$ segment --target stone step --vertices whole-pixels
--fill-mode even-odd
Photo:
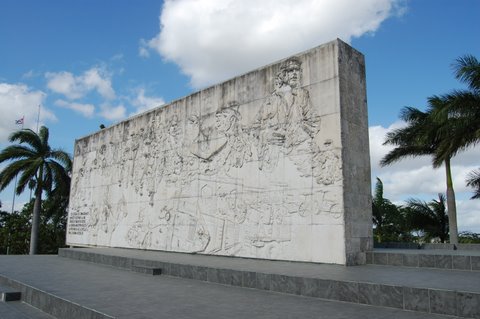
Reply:
[[[13,297],[19,299],[12,299],[7,301],[20,300],[21,298],[20,290],[24,292],[24,296],[21,301],[23,302],[47,315],[43,317],[41,315],[37,318],[46,318],[51,315],[55,318],[73,318],[108,319],[112,319],[113,317],[69,301],[65,299],[19,281],[14,280],[3,275],[0,275],[0,287],[6,287],[15,293]],[[16,288],[12,289],[7,286],[12,286]]]
[[[3,319],[54,319],[56,318],[24,302],[20,301],[13,301],[6,303],[0,303],[0,318]]]
[[[222,284],[332,300],[437,314],[452,315],[467,318],[480,318],[480,272],[451,270],[412,268],[372,265],[349,267],[333,265],[276,261],[173,253],[104,248],[79,248],[75,249],[60,249],[59,256],[67,257],[131,270],[138,264],[160,269],[164,275],[198,280]]]
[[[3,302],[17,301],[21,299],[21,291],[10,287],[5,285],[0,285],[0,301]]]
[[[366,258],[367,264],[380,265],[400,266],[405,267],[431,268],[446,269],[469,271],[480,271],[480,251],[470,250],[455,250],[437,249],[433,250],[415,249],[375,249],[372,251],[367,253]]]

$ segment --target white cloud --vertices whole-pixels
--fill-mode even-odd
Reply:
[[[116,121],[124,119],[126,116],[126,108],[122,104],[115,106],[104,104],[105,105],[101,105],[101,107],[100,116],[101,116],[108,120],[112,121]]]
[[[147,41],[144,39],[140,39],[139,44],[139,56],[144,58],[148,58],[150,55],[149,49],[149,45]]]
[[[41,91],[34,91],[24,84],[18,84],[0,83],[0,143],[6,142],[8,137],[12,132],[21,128],[21,126],[15,124],[15,121],[23,117],[24,117],[24,127],[27,128],[36,129],[38,113],[38,106],[43,104],[46,97],[45,93]],[[40,126],[46,121],[55,121],[56,117],[49,109],[42,106],[40,114]]]
[[[22,75],[22,78],[25,79],[30,79],[35,77],[39,75],[40,74],[34,71],[35,70],[31,70],[27,72]]]
[[[162,97],[146,96],[145,93],[145,89],[141,88],[137,90],[137,94],[135,98],[131,100],[131,104],[137,109],[130,115],[138,114],[144,112],[148,110],[162,105],[166,103],[165,102]]]
[[[26,196],[22,194],[22,198],[21,198],[17,195],[15,199],[14,207],[14,211],[21,211],[27,203],[29,198]],[[13,203],[12,199],[10,200],[1,200],[2,206],[0,210],[4,211],[11,212],[12,208],[12,203]],[[13,199],[13,188],[11,193]],[[25,191],[26,194],[29,191]],[[10,190],[9,187],[8,190]]]
[[[367,33],[375,32],[383,21],[393,15],[402,13],[404,6],[402,0],[264,0],[245,0],[241,1],[231,0],[165,0],[160,19],[160,33],[146,43],[141,40],[139,52],[140,56],[147,56],[146,47],[155,50],[166,59],[179,65],[183,72],[191,77],[191,85],[198,88],[250,70],[284,57],[334,39],[338,37],[348,42],[354,37],[359,37]]]
[[[90,104],[84,104],[72,102],[68,102],[63,100],[57,100],[56,102],[55,100],[55,105],[65,108],[70,109],[78,113],[79,113],[85,117],[89,118],[93,117],[95,110],[95,109],[94,105]]]
[[[123,61],[125,57],[124,58],[124,54],[120,53],[119,53],[117,54],[116,54],[110,58],[110,61],[115,62],[119,61]]]
[[[61,94],[72,100],[82,98],[91,91],[95,91],[106,99],[115,99],[115,93],[112,87],[110,75],[104,70],[98,67],[94,67],[84,72],[81,76],[76,76],[69,72],[64,71],[55,73],[53,72],[49,72],[45,74],[47,81],[47,87],[54,92]]]
[[[379,177],[384,185],[384,196],[396,203],[400,204],[405,200],[412,197],[429,201],[436,197],[436,193],[446,193],[446,175],[444,165],[437,169],[432,168],[430,157],[408,158],[386,167],[380,167],[378,163],[383,156],[394,147],[383,145],[385,134],[392,129],[400,127],[405,123],[397,122],[386,128],[379,126],[369,127],[372,176],[372,184],[375,184],[375,178]],[[457,202],[458,221],[460,230],[468,230],[480,232],[480,200],[468,200],[471,196],[472,190],[466,186],[466,174],[479,166],[478,160],[480,156],[480,148],[476,147],[460,153],[452,159],[452,173]]]
[[[459,200],[457,203],[458,218],[457,216],[459,231],[468,231],[478,233],[480,233],[480,200]]]
[[[84,84],[87,90],[96,90],[103,97],[107,99],[115,99],[115,93],[112,87],[111,80],[108,75],[104,74],[100,69],[96,68],[91,69],[86,71],[81,78],[81,80]]]
[[[71,99],[76,99],[82,97],[84,94],[83,89],[76,79],[72,73],[63,71],[64,72],[52,73],[49,72],[45,74],[48,81],[47,86],[48,88],[56,93],[62,94]]]

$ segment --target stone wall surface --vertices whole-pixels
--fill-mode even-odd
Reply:
[[[121,247],[272,259],[345,264],[364,263],[366,250],[372,249],[370,179],[364,59],[361,54],[338,39],[313,49],[201,91],[135,117],[76,141],[67,234],[68,245]]]

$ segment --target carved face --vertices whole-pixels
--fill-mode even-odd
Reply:
[[[274,81],[275,91],[279,90],[282,87],[283,83],[283,75],[281,73],[276,76]]]
[[[169,135],[174,136],[172,137],[177,137],[180,133],[180,128],[178,125],[178,121],[176,117],[173,117],[171,121],[169,123],[168,131]]]
[[[228,111],[225,111],[221,112],[217,112],[215,116],[216,117],[216,121],[215,125],[217,129],[221,132],[228,132],[232,126],[235,121],[235,116],[229,112]]]
[[[187,141],[189,143],[193,143],[195,139],[199,136],[200,128],[198,116],[194,115],[187,119],[187,121],[185,127],[185,137],[184,137]]]
[[[300,67],[297,65],[288,69],[286,73],[286,81],[289,85],[290,87],[295,88],[300,86],[301,72]]]

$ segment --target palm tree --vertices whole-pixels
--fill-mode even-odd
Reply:
[[[445,198],[444,194],[438,194],[438,200],[433,200],[429,203],[416,199],[409,199],[407,202],[407,208],[410,221],[413,229],[419,230],[423,231],[426,240],[430,240],[438,237],[443,244],[448,237],[448,216],[446,211]]]
[[[71,169],[72,163],[70,155],[59,149],[53,149],[48,145],[49,133],[48,128],[42,126],[38,134],[29,129],[25,129],[14,132],[10,135],[9,139],[10,143],[17,142],[20,144],[11,145],[7,147],[0,152],[0,163],[7,161],[11,161],[0,173],[0,191],[6,188],[16,176],[20,175],[15,192],[20,195],[29,184],[31,180],[35,180],[35,199],[32,218],[32,222],[30,246],[30,254],[36,254],[38,245],[40,211],[43,191],[50,192],[54,190],[67,190],[69,187],[70,179],[69,172]]]
[[[456,217],[456,208],[455,195],[451,171],[451,159],[455,153],[451,148],[445,147],[450,141],[450,133],[452,130],[453,124],[446,115],[442,117],[437,114],[433,114],[436,109],[444,106],[445,100],[434,96],[429,99],[429,108],[426,113],[412,107],[406,107],[401,111],[400,118],[407,123],[406,127],[396,129],[388,133],[384,145],[395,145],[396,147],[384,156],[380,163],[384,167],[407,157],[427,156],[432,156],[432,163],[434,168],[437,168],[443,164],[445,165],[447,190],[447,203],[449,218],[449,223],[450,243],[454,244],[458,244],[458,233]],[[443,153],[439,157],[439,149],[443,149]]]
[[[457,153],[477,144],[480,140],[480,63],[473,55],[466,55],[457,59],[453,65],[456,78],[467,85],[468,89],[464,90],[455,90],[448,94],[438,97],[436,96],[432,97],[433,101],[442,101],[433,110],[433,114],[436,119],[448,118],[449,128],[442,128],[445,134],[449,134],[448,142],[441,145],[437,151],[435,161],[440,162],[446,157],[445,154],[455,155]],[[480,181],[475,182],[475,175],[479,176],[479,171],[473,171],[469,176],[467,182],[467,186],[480,187]],[[478,198],[475,194],[473,198]]]

